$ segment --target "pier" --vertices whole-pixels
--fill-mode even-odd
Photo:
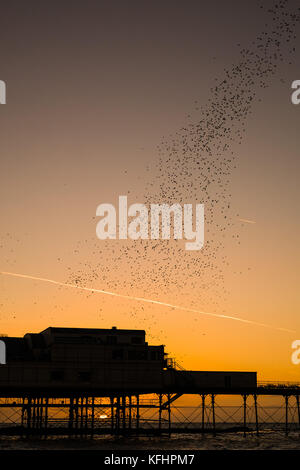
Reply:
[[[168,435],[179,433],[206,433],[243,432],[245,436],[250,433],[258,434],[269,424],[276,424],[276,428],[287,435],[292,430],[300,430],[300,384],[289,384],[275,383],[258,385],[256,389],[232,390],[228,391],[215,389],[209,390],[198,390],[199,406],[177,405],[179,399],[190,394],[196,395],[196,391],[187,389],[163,393],[134,393],[126,394],[122,393],[106,396],[86,390],[76,395],[61,391],[59,395],[46,393],[36,394],[34,390],[23,393],[11,393],[0,396],[0,435],[38,436],[60,435],[77,436],[113,435]],[[261,397],[277,397],[281,400],[277,406],[260,405]],[[226,395],[237,398],[237,404],[229,406],[220,404]]]
[[[228,432],[242,432],[246,438],[249,433],[257,436],[270,425],[288,435],[290,431],[300,431],[300,383],[278,382],[258,382],[256,372],[233,371],[195,371],[185,370],[166,354],[163,345],[150,345],[145,341],[145,330],[120,330],[114,327],[110,329],[62,328],[49,328],[39,333],[28,333],[22,338],[2,337],[6,359],[0,366],[0,435],[35,436],[65,435],[83,437],[101,435],[124,436],[159,435],[167,437],[177,433],[214,434]]]

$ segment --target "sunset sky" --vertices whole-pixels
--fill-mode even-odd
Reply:
[[[283,60],[278,61],[266,87],[256,87],[251,112],[246,118],[241,143],[233,141],[231,151],[235,162],[213,179],[210,192],[205,191],[187,164],[185,173],[185,155],[177,151],[178,163],[169,163],[167,149],[178,138],[185,145],[182,130],[204,119],[199,108],[212,109],[214,97],[211,89],[226,79],[226,72],[241,61],[241,48],[251,48],[252,43],[273,19],[267,11],[274,1],[257,2],[232,0],[143,2],[137,1],[83,1],[22,2],[13,0],[1,7],[0,46],[0,77],[7,85],[7,105],[0,105],[1,156],[0,161],[0,271],[19,273],[176,305],[188,309],[183,310],[0,274],[0,333],[21,337],[27,332],[38,332],[50,326],[106,328],[111,327],[145,329],[149,343],[165,344],[168,353],[187,369],[257,371],[259,380],[300,380],[300,367],[291,363],[292,341],[300,338],[299,295],[299,135],[300,107],[291,103],[291,83],[300,77],[298,44],[300,32],[299,22],[293,30],[293,43],[283,47]],[[174,202],[204,203],[206,212],[205,245],[201,251],[188,252],[180,242],[166,241],[99,240],[96,236],[96,208],[101,202],[117,205],[119,195],[127,195],[129,203],[170,202],[160,196],[165,193]],[[236,317],[270,326],[265,327],[188,311],[189,309]],[[217,161],[212,144],[212,154],[203,156],[203,176],[210,171],[206,158],[214,165],[222,165],[222,156]],[[173,168],[179,168],[182,173],[175,174],[179,200],[171,192]],[[219,199],[211,206],[214,192],[222,195],[222,207]],[[297,0],[288,2],[287,11],[292,11],[298,4]],[[288,54],[284,47],[296,47],[296,53]],[[181,174],[186,186],[181,190]]]

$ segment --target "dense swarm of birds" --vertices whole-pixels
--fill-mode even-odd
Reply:
[[[251,113],[255,102],[260,99],[260,90],[269,86],[277,72],[280,63],[288,60],[295,51],[295,28],[299,18],[299,7],[295,11],[288,0],[279,0],[268,10],[271,20],[262,33],[247,47],[241,48],[239,62],[224,70],[224,78],[211,87],[210,96],[206,104],[202,106],[196,101],[195,110],[198,117],[171,136],[165,137],[157,147],[157,159],[147,168],[149,177],[145,185],[144,203],[205,203],[205,247],[200,251],[190,252],[184,251],[184,245],[176,240],[147,240],[95,243],[92,251],[93,261],[85,261],[77,272],[71,272],[68,281],[82,285],[98,284],[105,288],[132,295],[141,295],[170,300],[187,298],[190,306],[201,305],[207,302],[211,305],[216,305],[226,293],[224,282],[224,269],[229,262],[223,250],[225,234],[230,233],[239,244],[239,234],[233,228],[236,223],[237,216],[231,208],[230,177],[237,160],[239,152],[238,146],[242,143],[247,119]],[[168,295],[172,291],[172,299]]]
[[[176,240],[144,240],[100,241],[96,239],[79,241],[74,250],[74,265],[67,268],[66,282],[82,286],[90,286],[136,296],[145,297],[182,304],[184,300],[189,307],[201,307],[208,304],[217,308],[226,294],[224,271],[229,262],[224,251],[224,240],[227,233],[239,243],[239,235],[235,229],[237,215],[231,207],[230,183],[232,171],[236,165],[248,118],[252,111],[254,103],[260,100],[261,91],[270,85],[278,71],[281,62],[286,62],[295,51],[295,29],[300,17],[300,9],[288,0],[276,0],[268,12],[270,18],[264,29],[248,47],[240,47],[240,59],[236,64],[224,70],[224,77],[216,80],[210,91],[210,95],[205,105],[200,105],[196,100],[193,116],[186,125],[170,136],[164,137],[157,147],[157,156],[148,167],[143,198],[139,197],[136,201],[147,203],[203,203],[205,207],[205,246],[201,251],[185,252],[184,243]],[[144,306],[140,303],[132,307],[132,315],[141,318]]]

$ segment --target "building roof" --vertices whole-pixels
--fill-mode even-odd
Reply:
[[[145,335],[145,330],[125,329],[117,329],[115,326],[110,329],[88,328],[75,328],[53,327],[48,327],[40,333],[42,334],[48,332],[52,334],[82,334],[86,335],[109,334],[116,334],[120,335],[124,334]]]

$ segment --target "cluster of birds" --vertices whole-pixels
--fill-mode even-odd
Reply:
[[[272,81],[280,64],[295,52],[295,28],[299,18],[299,7],[295,11],[288,0],[278,0],[268,12],[271,16],[271,21],[249,47],[240,49],[240,61],[224,71],[224,77],[211,88],[208,103],[202,106],[195,102],[196,117],[172,135],[164,138],[157,148],[158,157],[148,169],[149,178],[145,185],[144,200],[146,204],[157,203],[203,203],[205,207],[205,246],[201,251],[191,252],[184,251],[184,245],[177,240],[147,240],[112,242],[95,242],[87,261],[82,262],[78,270],[70,274],[68,281],[84,285],[99,285],[103,288],[129,294],[180,302],[187,301],[190,307],[207,305],[218,307],[227,293],[224,281],[224,268],[230,264],[224,252],[224,241],[227,233],[239,243],[239,234],[234,229],[238,216],[231,208],[230,178],[239,154],[238,146],[242,143],[247,119],[252,111],[253,105],[259,98],[260,89],[268,87]],[[143,307],[137,308],[140,314]]]
[[[145,194],[135,200],[148,204],[155,203],[203,203],[205,207],[205,244],[202,250],[193,252],[185,251],[183,242],[176,240],[144,240],[100,241],[95,239],[80,241],[74,249],[74,265],[68,269],[66,282],[82,286],[92,286],[125,294],[162,300],[198,308],[208,305],[212,308],[219,308],[227,294],[224,272],[229,263],[224,250],[225,236],[229,234],[239,243],[239,235],[235,227],[238,216],[231,207],[230,185],[232,172],[235,167],[239,153],[239,146],[243,140],[247,120],[253,109],[253,104],[260,99],[260,90],[269,86],[277,72],[280,64],[295,52],[295,29],[300,17],[300,9],[288,0],[276,0],[268,12],[271,18],[264,31],[246,48],[241,48],[239,62],[224,70],[224,76],[211,87],[209,99],[202,107],[196,100],[193,116],[186,125],[170,136],[164,137],[157,147],[157,157],[147,169],[149,177],[145,183]],[[159,316],[148,317],[149,307],[132,303],[132,316],[142,323],[147,319],[153,324],[159,322]],[[99,316],[105,309],[105,299],[102,295]]]

